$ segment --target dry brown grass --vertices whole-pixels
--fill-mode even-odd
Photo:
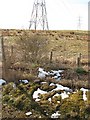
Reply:
[[[88,88],[88,80],[64,80],[66,79],[62,80],[58,83],[64,86],[71,87],[69,88],[75,89],[79,89],[83,87],[84,88]]]
[[[0,34],[2,34],[3,32],[4,42],[5,50],[6,54],[6,58],[8,62],[7,63],[8,66],[11,67],[11,57],[10,59],[11,51],[11,47],[13,44],[14,48],[14,53],[13,51],[14,57],[12,57],[14,68],[15,66],[15,64],[19,62],[19,65],[16,65],[16,67],[22,69],[23,66],[25,68],[23,69],[28,69],[29,72],[27,73],[29,74],[37,72],[37,70],[39,66],[43,67],[48,70],[51,69],[67,69],[69,68],[74,69],[78,66],[76,64],[76,60],[77,58],[79,53],[81,53],[82,54],[81,59],[81,65],[87,72],[88,70],[88,64],[87,66],[88,60],[88,42],[86,37],[88,36],[88,32],[86,31],[39,31],[21,30],[17,30],[13,29],[15,30],[0,30]],[[42,63],[38,65],[35,67],[34,68],[28,60],[27,64],[25,61],[20,61],[21,57],[20,59],[21,53],[19,49],[17,49],[17,47],[16,40],[25,32],[29,35],[36,34],[40,36],[43,36],[48,38],[49,40],[49,47],[48,58],[50,58],[50,53],[52,50],[53,54],[52,59],[52,63],[50,64],[48,60],[45,60],[44,63]],[[71,77],[75,79],[76,78],[77,80],[77,76],[72,74],[73,75]],[[81,77],[80,79],[87,79],[85,76],[85,78]],[[18,73],[18,69],[16,72]],[[72,71],[70,72],[72,73]],[[27,74],[26,76],[28,76]]]

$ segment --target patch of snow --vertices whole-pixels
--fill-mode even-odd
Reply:
[[[48,82],[46,82],[41,82],[41,84],[44,84]]]
[[[32,115],[32,112],[28,112],[24,114],[28,115],[26,116]]]
[[[50,116],[52,117],[50,118],[59,118],[60,114],[59,115],[58,111]]]
[[[16,89],[16,85],[17,84],[13,83],[13,88]]]
[[[57,80],[61,80],[61,77],[59,73],[57,74],[53,77],[53,78]]]
[[[64,88],[62,85],[56,84],[57,88],[53,89],[54,91],[59,90],[63,90]]]
[[[48,113],[45,114],[48,115]]]
[[[65,92],[60,94],[63,100],[64,99],[68,97],[70,96],[64,91]]]
[[[52,97],[59,96],[61,95],[57,93]]]
[[[39,72],[38,75],[39,78],[45,78],[46,76],[50,76],[55,79],[60,80],[61,78],[61,73],[65,70],[56,70],[58,71],[54,70],[51,70],[51,72],[47,71],[49,72],[44,71],[44,69],[43,68],[39,68],[38,71]]]
[[[19,80],[19,81],[24,83],[28,83],[28,80]]]
[[[69,95],[72,93],[68,92],[66,93]]]
[[[63,91],[64,90],[69,93],[69,92],[73,92],[73,90],[67,87],[64,87]]]
[[[53,97],[57,96],[61,96],[62,98],[63,99],[69,97],[68,92],[67,94],[64,90],[64,92],[60,94],[56,93]]]
[[[51,98],[47,99],[51,102]]]
[[[0,85],[3,85],[1,84],[6,83],[6,81],[2,79],[0,79]]]
[[[57,84],[51,83],[50,82],[50,86],[56,85]]]
[[[88,89],[82,88],[79,90],[84,91],[88,91]]]
[[[41,72],[45,69],[42,68],[39,68],[38,71]]]
[[[40,115],[39,118],[42,118]]]
[[[83,100],[86,101],[87,99],[86,93],[88,90],[89,89],[82,88],[79,90],[83,91]]]
[[[59,73],[61,73],[65,70],[58,70]]]
[[[57,101],[57,103],[60,103],[60,101]]]
[[[39,78],[45,78],[47,76],[43,73],[39,72],[38,77]]]
[[[42,90],[41,91],[39,87],[37,90],[37,92],[36,90],[33,94],[33,98],[36,98],[36,100],[39,96],[39,94],[46,94],[47,92]]]
[[[54,70],[51,70],[51,72],[53,72],[55,74],[62,73],[64,71],[62,70],[56,70],[58,71]]]
[[[68,92],[72,92],[72,90],[71,89],[67,87],[63,87],[62,85],[56,84],[57,88],[53,89],[54,91],[59,90],[64,90]]]
[[[36,98],[35,100],[36,102],[40,101],[40,99]]]
[[[39,68],[38,72],[39,71],[38,77],[41,78],[45,78],[46,76],[47,74],[48,76],[48,72],[44,71],[44,69],[43,68]]]
[[[57,80],[61,80],[61,73],[64,71],[60,70],[57,71],[51,70],[52,73],[50,74],[55,76],[53,78]]]

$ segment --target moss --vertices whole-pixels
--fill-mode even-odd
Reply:
[[[35,102],[32,95],[33,95],[34,91],[36,91],[38,87],[39,89],[41,85],[42,86],[45,86],[45,83],[44,85],[35,83],[36,82],[29,82],[31,83],[24,85],[26,84],[19,84],[16,89],[14,89],[12,88],[12,84],[8,84],[4,86],[3,87],[4,94],[3,95],[3,109],[5,110],[4,113],[6,113],[5,115],[10,116],[12,112],[11,111],[16,114],[16,117],[21,116],[21,113],[24,118],[27,117],[25,114],[26,112],[31,111],[33,114],[27,118],[31,117],[35,118],[39,118],[40,115],[42,118],[46,118],[51,116],[55,111],[59,111],[60,115],[61,114],[60,118],[62,119],[77,120],[81,119],[84,120],[89,120],[90,116],[89,114],[90,112],[90,100],[86,101],[83,100],[83,93],[82,91],[78,91],[75,93],[70,94],[68,98],[62,99],[61,96],[53,96],[57,93],[61,94],[59,93],[63,92],[62,90],[54,91],[50,91],[45,94],[40,94],[39,97],[41,100],[37,102]],[[11,88],[8,91],[9,94],[5,94],[6,92],[6,88],[7,90],[9,86]],[[87,94],[87,97],[89,97],[90,91],[89,91],[85,94]],[[51,98],[51,102],[47,99],[50,98]],[[18,111],[19,112],[15,113],[15,111],[14,110]],[[46,85],[48,86],[49,84],[48,82]],[[6,111],[6,109],[7,110],[7,114]],[[48,113],[48,115],[45,114]],[[52,88],[48,89],[49,90]],[[20,115],[19,114],[20,111]]]
[[[9,95],[5,95],[4,97],[3,95],[3,102],[8,102],[10,100],[10,96]]]
[[[23,99],[21,97],[21,96],[17,98],[14,102],[14,106],[19,109],[22,110],[23,110],[24,104],[22,101]]]
[[[55,102],[60,101],[61,103],[62,97],[60,95],[58,96],[53,96],[55,97],[51,99],[53,100],[57,101]]]
[[[79,91],[78,92],[71,95],[70,96],[70,97],[62,101],[62,104],[60,108],[61,114],[61,116],[65,116],[64,117],[68,115],[69,113],[70,117],[70,118],[74,118],[83,119],[85,118],[85,103],[82,98],[82,93],[83,92]]]
[[[22,91],[21,90],[17,88],[17,89],[11,91],[10,94],[14,97],[16,98],[17,97],[22,94]]]
[[[88,72],[82,68],[78,67],[75,71],[77,72],[75,73],[82,74],[86,74]]]
[[[86,93],[88,101],[90,101],[90,91],[87,91]]]
[[[40,89],[46,91],[49,89],[49,84],[47,83],[45,83],[41,85]]]
[[[9,94],[13,89],[13,83],[10,83],[6,85],[3,87],[3,95]]]

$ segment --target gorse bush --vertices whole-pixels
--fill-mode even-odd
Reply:
[[[78,92],[71,95],[70,96],[70,97],[64,100],[63,99],[63,103],[60,108],[61,116],[63,118],[68,118],[69,116],[70,119],[81,120],[81,119],[84,120],[86,115],[85,110],[85,103],[83,99],[82,91],[78,91]]]
[[[9,84],[7,84],[3,90],[3,94],[7,94],[8,95],[13,89],[13,84],[11,83]]]
[[[65,92],[62,90],[58,90],[54,91],[52,90],[54,89],[50,88],[49,89],[49,82],[41,84],[38,84],[34,82],[30,82],[27,84],[22,84],[22,83],[17,86],[16,89],[14,89],[12,88],[12,84],[10,83],[4,86],[3,87],[3,105],[5,110],[5,107],[7,112],[10,110],[7,110],[7,106],[11,107],[13,110],[13,108],[19,110],[21,114],[23,111],[24,113],[24,114],[29,111],[32,112],[32,115],[27,117],[31,117],[35,118],[35,117],[39,118],[40,115],[44,117],[51,117],[51,115],[57,111],[60,113],[59,119],[72,120],[89,120],[90,116],[90,91],[87,91],[86,93],[87,99],[85,102],[83,99],[83,91],[79,90],[78,91],[74,93],[68,94],[68,97],[64,99],[62,99],[61,93]],[[33,99],[33,94],[39,87],[42,91],[43,90],[48,92],[44,94],[39,94],[39,98],[38,96],[39,101],[35,101],[35,99]],[[10,88],[6,93],[6,91],[8,87]],[[56,87],[54,86],[50,86],[50,87]],[[14,110],[13,113],[15,112]],[[9,112],[8,114],[10,114]],[[46,114],[47,112],[47,116]],[[8,93],[10,94],[7,94]]]
[[[75,71],[77,72],[75,73],[82,74],[86,74],[87,72],[87,71],[80,67],[78,67]]]

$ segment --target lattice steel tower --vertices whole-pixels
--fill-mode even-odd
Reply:
[[[81,28],[81,15],[80,17],[79,15],[78,20],[77,30],[80,30]]]
[[[47,16],[46,5],[45,0],[35,0],[34,3],[32,12],[31,17],[29,29],[31,29],[38,30],[36,29],[44,30],[48,30],[49,29],[48,24]]]

